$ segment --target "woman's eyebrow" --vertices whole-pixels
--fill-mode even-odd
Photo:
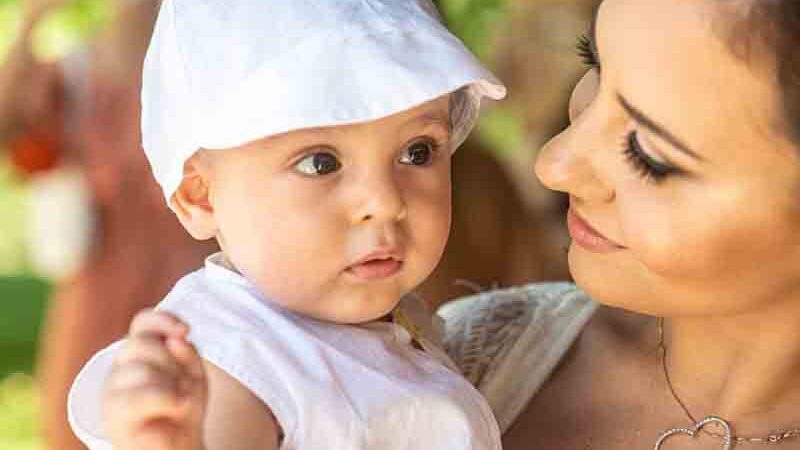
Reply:
[[[701,161],[705,160],[699,154],[693,151],[681,140],[667,130],[652,119],[648,117],[641,111],[630,104],[621,94],[617,94],[617,99],[623,108],[634,120],[660,137],[679,150],[696,159]]]

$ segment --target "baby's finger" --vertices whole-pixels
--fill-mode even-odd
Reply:
[[[181,367],[181,363],[171,352],[163,339],[154,335],[140,335],[128,339],[121,349],[114,362],[114,367],[125,366],[132,363],[141,362],[146,362],[158,366],[162,370],[178,377],[184,369]]]
[[[202,409],[201,399],[191,395],[186,386],[192,383],[188,377],[178,378],[172,377],[147,364],[138,364],[109,375],[103,395],[103,402],[106,413],[111,422],[130,430],[139,424],[159,419],[168,419],[178,422],[184,421],[192,415],[192,411]]]
[[[113,367],[106,380],[105,389],[107,395],[112,396],[127,392],[147,386],[151,386],[156,387],[165,391],[169,391],[177,395],[179,391],[179,386],[182,378],[165,371],[158,365],[144,361],[140,361],[124,365],[120,365]]]
[[[177,338],[169,338],[166,342],[167,346],[171,353],[178,361],[185,372],[195,381],[201,381],[205,379],[205,372],[203,364],[203,360],[194,346],[185,339]]]
[[[181,339],[168,339],[168,345],[172,351],[180,361],[185,375],[180,381],[179,388],[183,396],[184,404],[186,407],[187,418],[197,421],[202,421],[208,397],[208,385],[203,360],[192,345],[186,341]]]
[[[189,332],[189,327],[177,317],[170,313],[163,311],[144,310],[136,315],[131,324],[130,330],[130,334],[134,336],[147,333],[148,334],[154,333],[172,337],[183,337]]]

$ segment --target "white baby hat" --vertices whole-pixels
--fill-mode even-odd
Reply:
[[[142,95],[142,124],[143,146],[158,182],[168,200],[182,179],[184,162],[199,148],[216,149],[238,146],[256,139],[298,129],[365,122],[395,114],[465,87],[465,98],[451,115],[454,128],[453,148],[461,143],[473,126],[481,97],[504,98],[506,88],[442,25],[435,7],[427,0],[163,0],[144,65]]]

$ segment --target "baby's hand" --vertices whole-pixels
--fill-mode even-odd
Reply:
[[[173,315],[163,312],[145,311],[138,314],[132,323],[129,337],[117,356],[105,386],[103,400],[106,431],[111,438],[115,450],[202,450],[202,425],[207,399],[207,385],[202,360],[194,348],[186,339],[189,327]]]

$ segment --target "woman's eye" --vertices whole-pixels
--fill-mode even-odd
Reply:
[[[341,165],[338,159],[330,153],[321,152],[309,155],[302,159],[295,165],[295,169],[304,175],[313,176],[320,176],[329,174],[337,171],[340,169]]]
[[[429,142],[421,141],[412,144],[406,149],[400,159],[400,163],[410,165],[423,166],[428,164],[431,161],[436,145]]]
[[[632,131],[627,135],[625,146],[623,152],[627,161],[645,180],[651,180],[657,183],[662,181],[671,175],[681,172],[677,168],[659,161],[648,155],[643,149],[639,140],[636,132]]]

